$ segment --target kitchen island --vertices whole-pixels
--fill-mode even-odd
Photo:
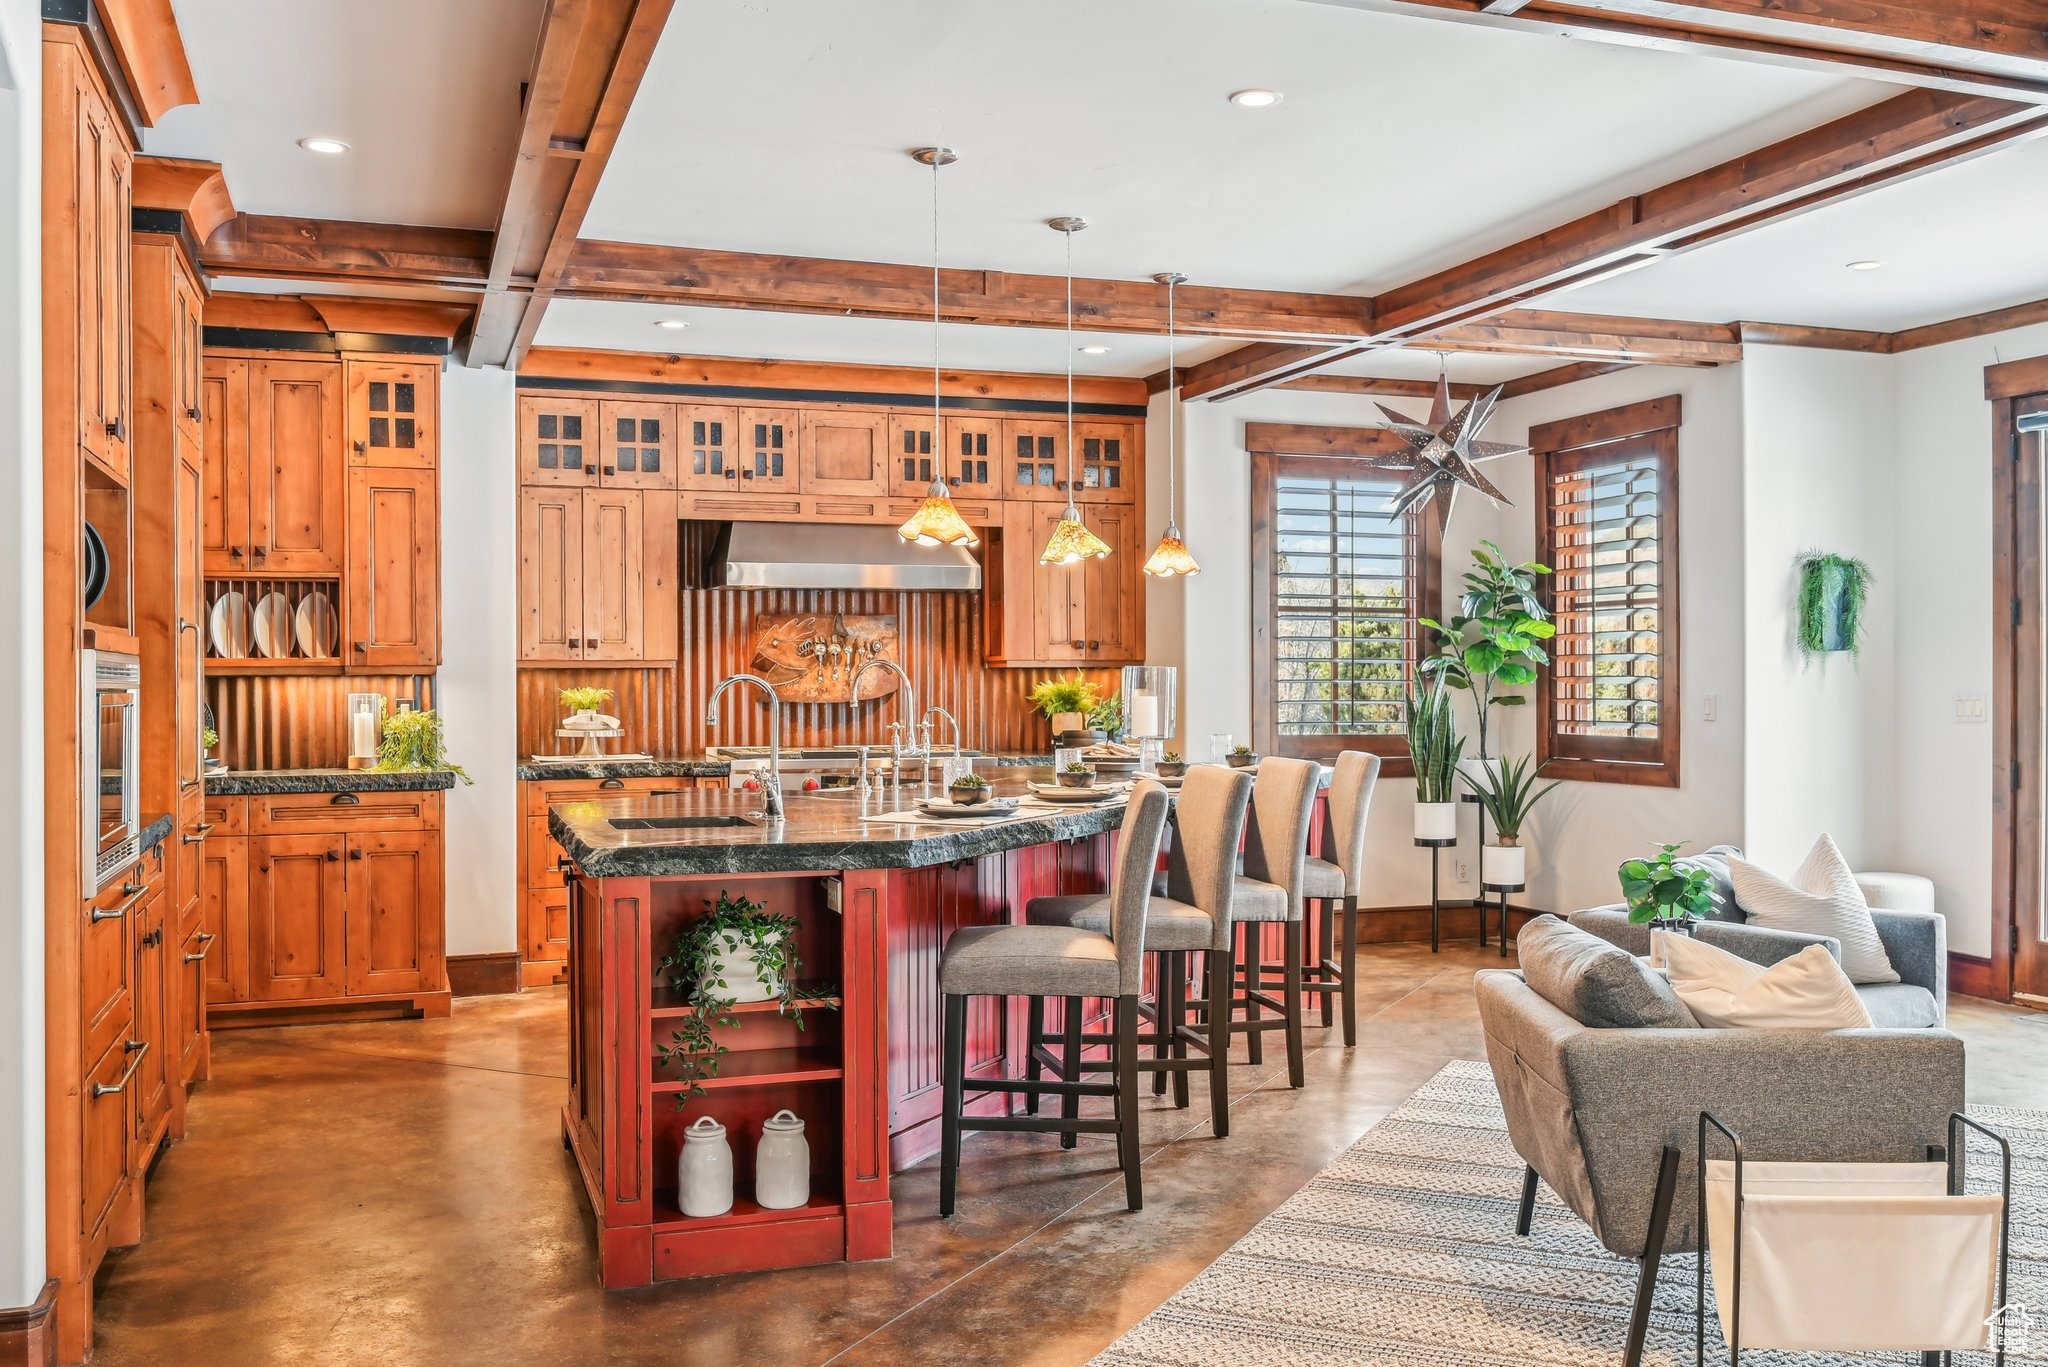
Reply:
[[[1105,889],[1122,806],[1038,811],[1004,824],[955,827],[863,820],[915,805],[916,786],[902,792],[790,794],[780,820],[760,815],[760,794],[706,789],[566,803],[550,808],[548,827],[569,861],[571,1093],[563,1114],[564,1142],[574,1153],[598,1223],[603,1284],[618,1288],[678,1277],[891,1256],[890,1173],[937,1150],[941,1093],[939,952],[957,928],[1014,921],[1032,897]],[[803,977],[801,1029],[771,1002],[738,1007],[736,1028],[717,1027],[726,1054],[698,1097],[659,1056],[691,1006],[658,972],[676,933],[723,892],[795,917]],[[813,1170],[811,1202],[795,1210],[766,1210],[750,1199],[753,1152],[763,1121],[785,1107],[806,1120]],[[739,1197],[726,1215],[690,1219],[679,1212],[675,1175],[683,1127],[707,1114],[727,1126]],[[1022,1054],[1022,1002],[974,1001],[967,1040],[969,1077],[1007,1075]],[[1048,771],[1017,768],[990,776],[997,795],[1019,795]],[[972,1104],[999,1108],[1007,1099],[991,1094]]]

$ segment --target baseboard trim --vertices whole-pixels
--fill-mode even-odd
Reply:
[[[0,1308],[0,1367],[53,1367],[57,1360],[56,1318],[55,1313],[58,1282],[51,1280],[46,1282],[34,1303],[24,1307]]]
[[[1991,961],[1986,957],[1950,952],[1948,959],[1948,984],[1951,995],[1961,995],[1997,1001],[2007,1000],[2005,994],[1997,990],[1994,984]]]
[[[446,961],[450,989],[455,998],[516,993],[521,985],[520,957],[516,951],[449,956]]]
[[[1431,938],[1430,908],[1423,906],[1363,907],[1359,909],[1358,944],[1374,944],[1426,942]],[[1445,905],[1439,913],[1439,935],[1444,940],[1476,940],[1480,932],[1479,908],[1468,905]],[[1511,933],[1543,913],[1511,902],[1508,907]],[[1499,922],[1498,902],[1486,906],[1485,930],[1490,940],[1497,931]]]

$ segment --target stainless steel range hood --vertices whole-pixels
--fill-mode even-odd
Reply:
[[[729,523],[720,535],[711,567],[712,583],[725,589],[979,590],[982,585],[981,566],[967,550],[956,547],[925,548],[905,543],[891,527],[808,523]]]

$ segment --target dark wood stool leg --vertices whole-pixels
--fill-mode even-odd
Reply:
[[[1329,899],[1318,899],[1319,908],[1314,959],[1318,979],[1327,983],[1328,974],[1323,965],[1336,957],[1335,948],[1333,900]],[[1334,1022],[1335,1005],[1332,993],[1325,991],[1317,994],[1320,1000],[1322,1027],[1328,1030]]]
[[[1228,1082],[1232,985],[1228,951],[1211,950],[1206,955],[1208,971],[1207,994],[1207,1020],[1210,1058],[1209,1079],[1212,1114],[1212,1130],[1218,1139],[1229,1135]]]
[[[1357,1029],[1355,975],[1357,939],[1357,897],[1353,895],[1344,898],[1341,907],[1343,922],[1341,930],[1341,1007],[1344,1045],[1348,1048],[1355,1046]]]
[[[1174,951],[1165,956],[1170,966],[1170,989],[1169,1006],[1171,1021],[1169,1028],[1170,1056],[1177,1061],[1184,1061],[1188,1054],[1188,1046],[1180,1033],[1187,1017],[1187,984],[1188,956],[1185,951]],[[1172,1074],[1173,1101],[1176,1108],[1185,1109],[1190,1105],[1190,1090],[1187,1069],[1177,1067]]]
[[[1534,1166],[1528,1166],[1525,1170],[1516,1224],[1516,1235],[1525,1237],[1530,1233],[1539,1178]]]
[[[941,1217],[949,1217],[954,1213],[961,1144],[961,1122],[963,1113],[967,998],[961,995],[947,995],[944,999],[943,1028],[943,1075],[941,1178],[939,1205]]]
[[[1045,1014],[1045,999],[1035,995],[1028,998],[1025,1071],[1026,1080],[1036,1082],[1042,1078],[1044,1070],[1038,1052],[1044,1036]],[[1030,1115],[1037,1115],[1041,1096],[1036,1090],[1025,1092],[1025,1112]]]
[[[1168,1023],[1171,997],[1170,977],[1172,972],[1172,953],[1158,952],[1148,956],[1153,970],[1153,1003],[1154,1029],[1153,1056],[1156,1061],[1165,1061],[1172,1053],[1170,1030],[1174,1027]],[[1154,1096],[1164,1096],[1168,1086],[1167,1069],[1162,1068],[1151,1071],[1150,1090]]]
[[[1298,1089],[1305,1086],[1305,1065],[1303,1031],[1303,996],[1302,989],[1304,924],[1302,920],[1293,920],[1286,923],[1283,968],[1285,1032],[1289,1081],[1290,1087]]]
[[[1138,1000],[1136,996],[1120,996],[1113,1007],[1115,1042],[1116,1110],[1117,1115],[1119,1160],[1124,1173],[1128,1208],[1134,1212],[1143,1207],[1139,1130],[1138,1077]]]
[[[1063,1032],[1064,1036],[1063,1077],[1065,1081],[1074,1082],[1082,1078],[1082,1032],[1083,998],[1070,996],[1063,999]],[[1063,1120],[1073,1120],[1079,1117],[1079,1096],[1069,1092],[1061,1098]],[[1070,1149],[1076,1148],[1078,1135],[1070,1130],[1060,1135],[1061,1148]]]
[[[1260,988],[1260,980],[1263,975],[1262,947],[1264,922],[1251,922],[1244,925],[1244,978],[1246,989],[1244,1012],[1246,1023],[1255,1024],[1260,1018],[1260,1007],[1254,995]],[[1246,1031],[1249,1062],[1257,1065],[1263,1062],[1262,1031],[1254,1028]]]

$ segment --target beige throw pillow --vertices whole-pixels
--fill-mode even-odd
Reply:
[[[1840,942],[1842,966],[1853,983],[1895,983],[1900,981],[1879,936],[1866,899],[1849,866],[1828,834],[1823,834],[1790,879],[1782,879],[1740,858],[1730,857],[1729,868],[1736,900],[1751,925],[1832,938]]]
[[[1666,967],[1672,988],[1701,1026],[1729,1028],[1805,1028],[1814,1029],[1869,1028],[1873,1023],[1852,982],[1823,945],[1811,945],[1793,956],[1768,967],[1757,965],[1719,948],[1685,936],[1657,930],[1653,934],[1652,958]]]

